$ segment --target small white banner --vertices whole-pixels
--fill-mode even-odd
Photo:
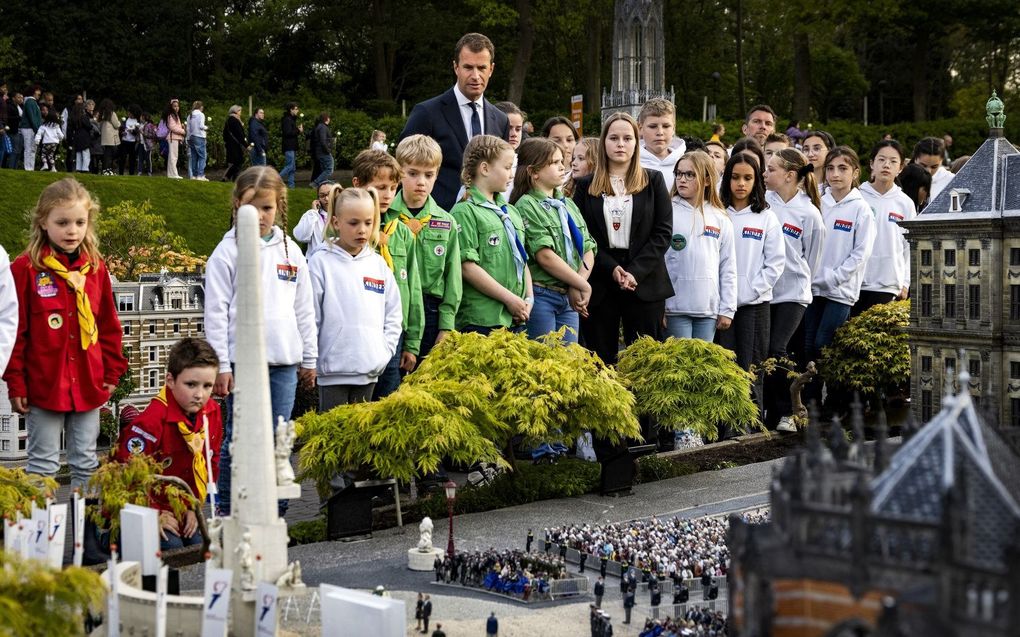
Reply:
[[[256,590],[255,619],[255,637],[275,637],[277,632],[278,586],[265,582],[260,582]]]
[[[156,603],[156,637],[166,637],[167,611],[168,566],[164,565],[159,570],[157,578]]]
[[[24,528],[24,523],[20,513],[16,513],[14,519],[4,519],[4,544],[6,552],[19,556],[23,556]]]
[[[227,622],[230,605],[232,574],[232,569],[207,569],[206,574],[204,596],[204,605],[201,637],[223,637],[227,634],[228,622]]]
[[[111,551],[111,557],[108,562],[108,572],[110,580],[110,589],[107,599],[107,611],[104,623],[107,629],[107,637],[120,637],[120,631],[119,598],[118,593],[119,585],[116,566],[117,560],[117,550]]]
[[[141,563],[143,575],[157,575],[160,564],[158,553],[160,549],[160,545],[158,511],[152,508],[130,504],[126,504],[120,512],[121,529],[120,536],[121,555],[124,561],[133,561]]]
[[[80,567],[82,565],[84,546],[84,538],[85,516],[86,504],[84,499],[79,491],[73,493],[72,505],[73,511],[73,540],[74,544],[73,549],[73,564]]]
[[[68,517],[68,506],[65,502],[61,504],[51,504],[48,508],[48,562],[51,567],[60,570],[63,565],[63,556],[67,529],[66,528]]]
[[[49,519],[48,510],[39,508],[33,505],[31,521],[28,528],[30,534],[29,539],[29,556],[44,562],[48,560]]]

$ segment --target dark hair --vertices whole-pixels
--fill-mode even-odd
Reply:
[[[206,340],[192,337],[186,337],[178,341],[171,348],[168,355],[167,371],[171,376],[176,377],[186,369],[198,367],[212,367],[219,370],[219,359],[214,349]]]
[[[740,164],[746,164],[754,167],[755,180],[749,196],[749,205],[752,211],[756,213],[760,212],[768,207],[765,196],[765,190],[762,169],[755,158],[739,152],[734,152],[727,162],[722,178],[720,192],[721,198],[724,206],[729,207],[733,205],[733,199],[730,184],[734,167]]]
[[[520,198],[534,188],[534,178],[532,172],[538,172],[553,162],[555,154],[559,151],[562,160],[563,152],[559,145],[547,138],[535,137],[522,142],[517,151],[518,160],[516,172],[513,181],[513,186],[509,200],[509,204],[516,204]]]
[[[460,53],[466,47],[470,51],[474,53],[479,53],[485,50],[489,52],[490,56],[490,64],[494,62],[495,56],[495,49],[491,40],[485,35],[478,33],[469,33],[462,36],[455,45],[453,60],[455,63],[459,63]]]
[[[776,113],[769,105],[763,104],[758,104],[751,107],[747,112],[745,119],[745,124],[750,122],[751,116],[754,112],[767,112],[772,116],[774,121],[777,119]]]
[[[556,125],[565,125],[570,129],[574,137],[576,143],[579,139],[579,135],[572,121],[563,116],[553,116],[546,120],[547,121],[543,124],[542,133],[542,137],[549,137],[552,128]]]
[[[927,201],[919,201],[919,189],[924,188],[927,196],[930,196],[931,188],[931,174],[921,165],[914,163],[908,163],[898,176],[897,180],[904,193],[914,202],[916,210],[919,212]]]
[[[713,126],[712,130],[713,134],[719,135],[718,134],[724,129],[724,125],[721,123],[715,123]]]
[[[503,101],[494,104],[493,106],[505,114],[509,115],[513,114],[520,115],[522,119],[526,119],[526,115],[515,103],[508,101]]]
[[[753,137],[745,137],[738,139],[730,149],[731,157],[739,154],[744,151],[750,151],[758,158],[759,172],[764,172],[765,158],[763,149]]]
[[[170,116],[175,116],[179,119],[178,113],[175,113],[173,109],[173,103],[177,102],[179,108],[179,102],[176,98],[168,101],[166,109],[163,116],[163,121],[168,121]]]
[[[945,155],[945,144],[943,138],[931,137],[926,137],[918,141],[913,150],[912,159],[915,160],[921,155],[933,155],[941,157]]]
[[[796,127],[799,128],[799,120],[791,120],[786,128],[786,131],[787,129]]]
[[[136,119],[140,117],[142,111],[141,110],[140,106],[136,104],[133,104],[127,107],[128,114]]]
[[[831,134],[823,130],[812,130],[807,132],[802,139],[802,143],[806,142],[806,140],[812,137],[818,137],[822,139],[826,146],[827,150],[834,148],[836,145],[834,138]]]
[[[109,121],[110,117],[115,113],[115,107],[113,102],[110,98],[105,98],[98,104],[98,116],[101,121]]]
[[[55,123],[59,124],[61,120],[55,108],[48,108],[44,121],[44,123]]]
[[[704,151],[706,150],[706,144],[701,138],[692,136],[685,136],[681,138],[685,144],[685,153],[699,150]]]
[[[297,102],[291,101],[285,103],[283,108],[284,112],[284,116],[289,115],[290,110],[298,106]]]
[[[823,173],[834,160],[842,157],[850,164],[852,168],[858,171],[858,176],[852,180],[852,189],[859,186],[860,167],[861,168],[860,160],[856,152],[850,146],[842,145],[829,150],[823,165]]]
[[[895,150],[903,163],[906,160],[904,151],[902,146],[896,139],[891,139],[889,140],[881,140],[872,147],[870,154],[872,161],[877,156],[878,152],[884,148],[891,148]]]
[[[322,111],[319,115],[317,121],[319,123],[325,123],[326,119],[330,119],[330,115],[328,111]]]

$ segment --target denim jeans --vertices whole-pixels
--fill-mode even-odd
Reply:
[[[275,433],[278,419],[290,420],[295,400],[298,380],[297,373],[297,365],[286,365],[284,366],[269,366],[268,370],[273,432]],[[223,414],[224,435],[221,449],[217,487],[217,504],[222,515],[229,515],[231,504],[231,467],[232,461],[230,447],[233,436],[233,393],[226,398]],[[288,500],[280,500],[278,510],[281,517],[287,512]],[[275,472],[275,465],[264,469]]]
[[[296,151],[284,151],[285,163],[283,169],[279,171],[280,176],[287,184],[289,188],[294,188],[295,182],[294,184],[296,169]]]
[[[20,131],[22,138],[22,145],[24,168],[27,171],[35,171],[36,158],[35,131],[30,128],[21,128]]]
[[[403,350],[403,346],[406,335],[402,333],[397,345],[396,351],[377,381],[373,393],[373,400],[378,400],[391,394],[398,389],[403,377],[403,373],[400,369],[400,361]]]
[[[570,305],[567,294],[563,294],[550,289],[534,286],[534,303],[527,324],[528,337],[533,340],[557,330],[566,324],[568,328],[564,337],[565,342],[576,343],[578,339],[579,323],[579,315]]]
[[[11,138],[12,148],[12,152],[7,158],[7,167],[12,169],[17,168],[19,159],[22,159],[24,150],[24,139],[20,132],[12,130],[9,134]]]
[[[714,340],[716,329],[717,319],[712,317],[699,317],[683,315],[666,315],[666,337],[697,339],[709,342]]]
[[[266,155],[262,152],[255,149],[253,149],[249,152],[250,157],[251,166],[266,165]]]
[[[315,186],[317,188],[324,182],[331,179],[334,169],[334,158],[330,155],[324,155],[317,158],[320,164],[320,171],[316,178],[312,182]]]
[[[7,167],[7,159],[9,154],[6,150],[5,139],[8,136],[0,131],[0,169]],[[12,153],[13,151],[13,142],[12,144]]]
[[[89,168],[91,163],[91,153],[89,149],[75,152],[75,168],[77,172],[89,172]]]
[[[189,149],[189,160],[190,176],[195,177],[204,177],[207,159],[206,144],[206,138],[191,136],[188,141]]]
[[[804,318],[805,332],[805,361],[818,361],[822,349],[832,343],[836,330],[848,320],[851,310],[851,306],[821,297],[816,296],[806,311]],[[804,397],[805,404],[810,400],[816,400],[821,407],[822,383],[817,378],[805,388]]]
[[[151,149],[146,149],[144,143],[139,142],[136,147],[136,157],[137,175],[152,175],[151,154]]]
[[[57,412],[31,406],[26,421],[28,432],[27,450],[28,462],[27,473],[53,477],[60,468],[60,446],[61,432],[65,433],[67,460],[71,470],[71,486],[83,489],[98,465],[96,446],[100,428],[99,408],[84,412]]]
[[[189,538],[184,537],[173,533],[169,531],[165,531],[167,539],[161,541],[161,550],[166,551],[200,544],[204,541],[202,535],[198,530]]]

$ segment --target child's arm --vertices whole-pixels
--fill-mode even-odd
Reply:
[[[316,207],[305,212],[300,219],[298,223],[294,228],[292,232],[293,237],[298,241],[306,244],[310,242],[313,235],[316,221],[320,214]]]
[[[403,328],[403,313],[401,297],[395,278],[388,267],[384,267],[385,282],[384,286],[385,317],[383,329],[383,335],[390,358],[395,354]]]
[[[0,377],[4,373],[14,348],[18,333],[19,319],[19,304],[15,285],[7,253],[0,246]]]
[[[462,266],[463,280],[467,282],[484,294],[498,301],[504,305],[516,320],[527,320],[529,307],[523,299],[504,287],[477,263],[473,261],[463,261]],[[526,279],[526,291],[531,289],[530,271],[525,267]]]
[[[27,293],[22,292],[17,308],[18,322],[14,343],[6,369],[3,377],[8,386],[8,391],[13,411],[22,414],[28,414],[26,352],[29,335],[29,302],[26,301]],[[17,291],[24,291],[30,289],[32,275],[30,267],[26,261],[16,261],[11,268],[11,275]]]
[[[298,258],[299,253],[295,244],[291,249],[298,254],[293,257],[298,263],[297,286],[295,301],[295,314],[298,327],[303,339],[302,360],[298,373],[301,380],[308,386],[314,386],[315,374],[318,351],[316,314],[314,307],[312,289],[307,263],[303,257]]]
[[[587,278],[582,276],[569,265],[551,248],[541,248],[535,256],[536,260],[545,271],[559,280],[569,287],[581,290],[588,290],[590,293],[590,285],[587,281]],[[591,255],[591,253],[586,253],[586,255]]]
[[[206,339],[216,352],[219,359],[219,371],[213,393],[222,397],[232,392],[233,384],[229,354],[229,310],[232,298],[233,282],[234,278],[233,271],[234,266],[224,254],[224,245],[222,241],[210,258],[206,268],[204,324]]]
[[[100,286],[100,294],[97,330],[102,353],[104,371],[103,376],[103,384],[105,389],[110,392],[114,390],[128,366],[127,359],[123,356],[122,343],[123,334],[115,303],[109,274],[104,263],[100,261],[99,266],[93,275],[99,278]]]
[[[421,244],[416,241],[411,241],[408,259],[408,288],[410,296],[409,303],[408,324],[405,328],[405,338],[401,360],[401,369],[409,372],[413,370],[420,350],[420,346],[424,330],[424,302],[417,256],[416,252]]]
[[[438,333],[437,342],[455,328],[455,321],[463,293],[463,281],[461,263],[459,233],[457,229],[457,221],[453,221],[453,227],[450,234],[450,239],[446,247],[446,260],[444,272],[445,279],[443,297],[439,307]]]

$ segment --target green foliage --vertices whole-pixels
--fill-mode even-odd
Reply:
[[[119,536],[119,513],[127,503],[148,507],[153,498],[157,498],[166,502],[176,517],[184,516],[185,511],[194,507],[197,501],[188,491],[176,485],[157,480],[155,476],[162,473],[162,467],[152,457],[145,455],[134,455],[124,464],[111,459],[99,467],[89,481],[89,493],[97,494],[100,499],[99,505],[88,505],[86,514],[100,528],[109,529],[111,541],[115,543]]]
[[[116,445],[119,434],[119,428],[116,416],[112,412],[105,408],[100,410],[100,436],[105,438],[110,441],[111,449]]]
[[[909,338],[905,329],[909,323],[910,301],[898,301],[877,305],[850,320],[837,330],[832,345],[823,349],[819,371],[826,380],[866,395],[874,395],[886,387],[902,383],[909,378],[910,368]]]
[[[25,559],[5,551],[0,551],[0,634],[13,636],[84,635],[84,613],[87,608],[100,604],[104,596],[105,588],[96,572],[79,567],[69,567],[65,569],[54,569],[37,560]]]
[[[750,398],[750,385],[754,377],[737,366],[734,353],[717,345],[696,339],[681,339],[669,338],[663,343],[648,337],[641,337],[621,352],[617,368],[626,385],[636,395],[638,412],[652,416],[659,425],[672,430],[689,429],[713,441],[718,435],[717,424],[723,421],[742,433],[751,426],[760,426],[757,408]]]
[[[695,472],[696,467],[653,454],[641,457],[637,461],[638,469],[637,482],[646,483],[688,475]]]
[[[289,523],[287,532],[290,539],[291,544],[296,545],[307,544],[325,541],[327,528],[325,517],[320,516],[315,519]]]
[[[46,508],[46,499],[54,495],[58,487],[57,482],[51,478],[26,473],[23,468],[14,468],[0,467],[0,517],[13,520],[18,512],[24,517],[28,516],[34,502],[38,508]]]
[[[158,273],[163,268],[173,271],[191,270],[204,264],[204,259],[198,259],[190,251],[183,237],[167,229],[167,220],[162,216],[153,212],[151,203],[147,200],[139,204],[132,201],[122,201],[106,207],[102,214],[98,216],[97,228],[104,256],[110,272],[121,280],[134,280],[142,273]]]

